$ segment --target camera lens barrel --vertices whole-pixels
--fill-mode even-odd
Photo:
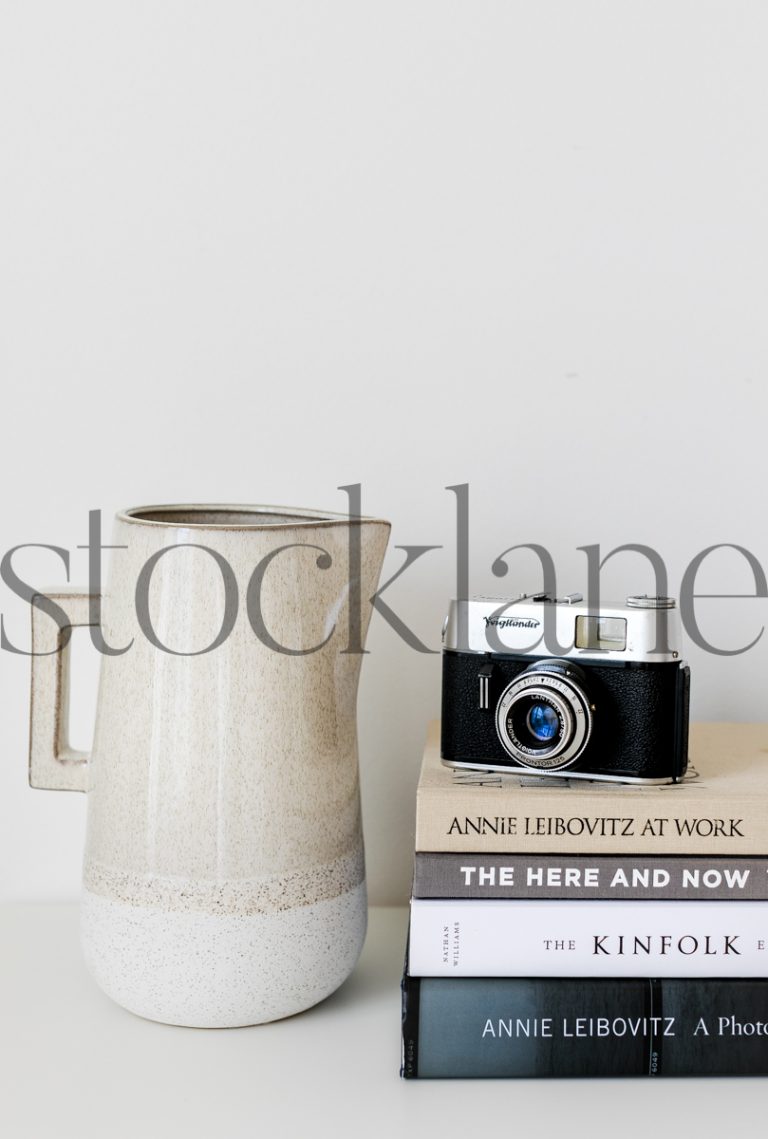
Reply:
[[[566,660],[554,658],[533,663],[515,678],[503,691],[496,708],[496,731],[501,745],[510,756],[523,766],[533,769],[552,771],[567,768],[574,764],[587,745],[592,729],[592,707],[587,692],[587,678],[580,668]]]

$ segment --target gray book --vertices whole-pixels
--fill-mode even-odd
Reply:
[[[768,858],[657,856],[628,856],[532,854],[459,854],[418,852],[415,857],[413,897],[428,899],[557,899],[712,901],[734,900],[768,900]]]

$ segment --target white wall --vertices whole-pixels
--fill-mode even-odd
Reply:
[[[0,190],[2,422],[0,552],[27,541],[74,547],[87,539],[87,512],[150,501],[257,501],[344,509],[341,483],[363,482],[365,510],[393,520],[393,543],[443,544],[393,586],[389,601],[434,648],[454,581],[453,483],[470,483],[472,587],[477,591],[538,585],[535,558],[521,554],[504,583],[489,572],[493,557],[515,542],[540,542],[554,554],[564,590],[585,586],[582,544],[644,542],[663,553],[674,592],[691,557],[714,542],[741,543],[768,567],[765,520],[768,255],[767,8],[759,2],[472,2],[137,2],[128,5],[44,1],[4,5],[0,50]],[[365,819],[373,900],[399,900],[407,893],[417,768],[425,722],[438,713],[440,657],[415,654],[374,616],[360,696]],[[26,787],[28,660],[1,651],[0,890],[3,897],[75,895],[85,812],[83,797],[31,791]],[[766,719],[767,636],[749,653],[729,658],[692,650],[694,716],[707,719]],[[701,601],[702,629],[726,646],[751,640],[767,618],[768,602]],[[705,592],[754,590],[743,561],[723,552],[700,578]],[[641,558],[624,555],[605,572],[616,593],[653,587]],[[43,585],[63,579],[53,555],[28,550],[16,564]],[[25,606],[2,585],[0,607],[12,641],[28,636]],[[86,679],[78,696],[77,731],[87,733]],[[85,578],[85,552],[73,552],[73,580]],[[384,573],[393,573],[403,556],[392,548]]]

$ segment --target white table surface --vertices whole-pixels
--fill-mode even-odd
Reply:
[[[399,1078],[399,981],[406,925],[405,909],[372,910],[367,944],[357,970],[343,988],[317,1008],[283,1022],[232,1030],[196,1030],[152,1024],[123,1011],[99,992],[87,975],[79,954],[76,905],[17,903],[0,906],[0,1083],[0,1135],[5,1139],[151,1139],[168,1137],[234,1139],[268,1136],[423,1136],[501,1139],[557,1136],[719,1136],[728,1139],[763,1133],[768,1079],[671,1080],[403,1081]]]

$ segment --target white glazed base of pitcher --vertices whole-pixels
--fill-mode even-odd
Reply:
[[[365,937],[367,917],[366,887],[364,882],[337,897],[281,911],[243,915],[173,912],[116,901],[84,889],[81,904],[81,936],[86,965],[97,983],[115,1002],[143,1017],[169,1024],[194,1027],[237,1027],[268,1022],[298,1013],[323,1000],[343,983],[357,962]]]

